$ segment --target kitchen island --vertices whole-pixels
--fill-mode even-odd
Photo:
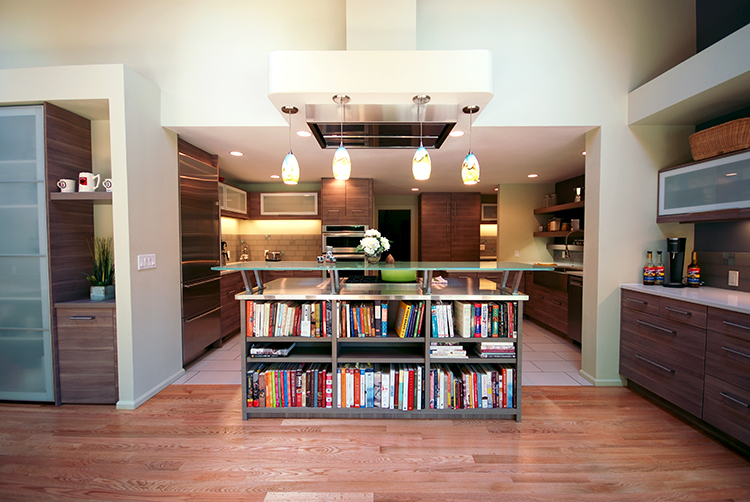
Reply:
[[[242,408],[243,419],[265,417],[432,418],[521,419],[521,367],[523,302],[529,298],[517,290],[524,272],[552,270],[548,267],[509,262],[412,262],[388,264],[293,262],[248,262],[216,268],[241,271],[246,281],[246,292],[234,296],[240,301],[243,344],[242,380],[245,397]],[[337,278],[341,270],[414,270],[422,275],[410,283],[386,283],[350,284]],[[460,279],[434,280],[433,273],[441,270],[502,271],[504,279],[498,283]],[[278,279],[265,284],[260,281],[258,271],[275,270],[321,270],[321,278],[298,278]],[[254,271],[259,284],[253,289],[248,272]]]

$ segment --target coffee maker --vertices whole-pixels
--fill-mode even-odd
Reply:
[[[685,250],[686,242],[686,238],[667,238],[667,253],[669,270],[668,281],[665,281],[664,287],[684,287],[682,280],[682,275],[684,263]]]

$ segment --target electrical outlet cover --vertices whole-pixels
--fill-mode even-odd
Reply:
[[[728,286],[739,286],[739,271],[734,271],[730,270],[728,276]]]

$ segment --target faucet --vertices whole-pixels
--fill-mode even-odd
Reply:
[[[569,259],[570,257],[569,244],[569,238],[572,234],[576,233],[580,233],[583,234],[583,230],[577,229],[579,230],[573,230],[566,234],[565,239],[565,249],[563,250],[562,257],[564,259]]]

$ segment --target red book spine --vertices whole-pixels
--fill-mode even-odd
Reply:
[[[254,301],[246,301],[246,337],[252,337],[253,335],[254,307]]]
[[[317,398],[317,403],[318,401],[317,407],[325,407],[325,390],[327,370],[323,368],[319,373],[318,393]]]
[[[354,398],[354,408],[360,408],[360,380],[361,380],[360,376],[360,372],[358,368],[354,368],[354,392],[353,390]]]
[[[415,386],[415,372],[413,368],[409,369],[408,392],[408,410],[414,410]]]

